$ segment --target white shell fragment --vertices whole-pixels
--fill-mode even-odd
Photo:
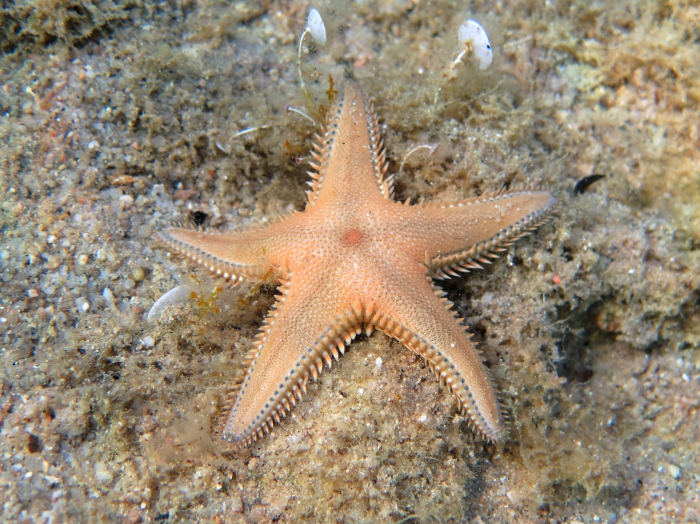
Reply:
[[[484,28],[477,22],[470,19],[460,25],[458,33],[458,37],[460,44],[467,47],[467,52],[471,51],[471,55],[480,70],[485,70],[489,68],[493,60],[493,51],[487,34]]]
[[[181,285],[167,292],[154,303],[147,316],[148,322],[153,322],[170,306],[184,303],[188,301],[194,288],[188,285]]]
[[[326,30],[320,13],[315,8],[311,8],[307,20],[307,29],[310,33],[313,39],[318,45],[323,46],[326,41]]]

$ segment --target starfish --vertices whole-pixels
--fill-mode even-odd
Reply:
[[[304,212],[296,212],[272,224],[243,231],[219,233],[176,227],[158,235],[167,248],[191,259],[235,284],[245,279],[261,280],[271,275],[279,281],[279,293],[248,356],[244,378],[232,394],[222,436],[237,448],[245,447],[272,430],[301,399],[309,380],[342,354],[357,334],[378,329],[426,359],[439,380],[457,397],[459,407],[477,434],[489,441],[502,441],[507,434],[505,419],[488,370],[441,289],[432,280],[448,278],[492,262],[498,252],[549,219],[556,203],[550,192],[533,188],[496,192],[476,198],[437,203],[404,204],[393,200],[393,177],[385,175],[388,167],[376,116],[358,85],[348,80],[342,98],[330,112],[322,137],[315,143],[308,200]]]

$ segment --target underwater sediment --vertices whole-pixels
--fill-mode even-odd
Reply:
[[[121,3],[69,2],[10,5],[0,16],[0,215],[0,327],[2,364],[0,410],[0,514],[6,522],[273,522],[678,522],[698,519],[698,406],[700,402],[699,139],[698,3],[600,2],[426,4],[403,2],[317,5],[329,35],[323,47],[305,41],[301,65],[312,103],[299,90],[296,47],[311,4]],[[550,188],[561,202],[558,219],[513,247],[489,268],[442,284],[485,358],[512,421],[508,442],[492,446],[475,437],[424,361],[380,333],[356,340],[332,371],[324,371],[289,417],[269,436],[242,452],[229,452],[216,435],[224,397],[243,372],[243,360],[274,297],[274,286],[249,284],[230,290],[183,260],[171,258],[153,235],[173,219],[220,229],[249,226],[303,207],[308,153],[317,126],[285,108],[288,104],[320,119],[348,71],[372,99],[379,115],[398,200],[466,198],[511,185],[536,183]],[[489,70],[450,65],[459,51],[458,26],[471,17],[488,30],[495,58]],[[155,300],[177,285],[191,286],[191,296],[150,323],[146,317]],[[574,195],[576,181],[596,173],[606,177]]]

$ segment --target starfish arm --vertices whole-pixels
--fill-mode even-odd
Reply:
[[[491,263],[487,258],[499,258],[494,254],[549,220],[556,207],[556,201],[548,190],[523,189],[510,192],[498,192],[472,199],[445,203],[431,203],[408,207],[409,216],[404,226],[410,231],[413,242],[415,256],[421,257],[433,276],[444,278],[456,275],[455,270],[462,271],[481,267],[480,263]]]
[[[286,268],[282,277],[276,307],[270,313],[255,345],[248,356],[247,369],[237,397],[228,413],[222,436],[239,448],[244,447],[271,431],[274,424],[279,422],[301,398],[311,377],[316,378],[323,368],[324,362],[330,367],[333,357],[337,360],[351,341],[362,330],[363,310],[359,301],[345,303],[331,283],[319,273],[293,274]]]
[[[379,133],[377,117],[357,84],[347,80],[342,98],[330,112],[324,135],[314,147],[317,150],[310,153],[315,161],[310,164],[314,171],[310,172],[312,179],[308,199],[307,209],[327,202],[334,203],[342,199],[345,205],[381,198],[390,198],[393,194],[392,177],[385,177],[387,169],[386,156]]]
[[[177,227],[168,229],[157,234],[158,239],[170,250],[186,257],[206,267],[212,272],[236,283],[244,279],[255,279],[262,278],[274,268],[268,256],[270,242],[279,243],[270,227],[264,228],[255,228],[251,230],[221,233],[215,232],[205,232],[197,230]]]
[[[397,282],[394,286],[389,285],[376,301],[374,313],[365,322],[394,338],[419,355],[425,358],[441,382],[446,385],[457,398],[462,412],[469,417],[471,424],[480,435],[490,441],[502,441],[506,434],[506,427],[490,374],[483,364],[480,354],[471,342],[462,326],[439,288],[433,288],[431,279],[425,274],[411,279],[411,287]]]

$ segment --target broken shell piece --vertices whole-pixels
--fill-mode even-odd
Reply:
[[[315,8],[311,8],[307,20],[307,29],[316,43],[321,46],[325,45],[326,39],[326,32],[324,23],[320,14]]]
[[[493,60],[493,51],[487,34],[484,28],[477,22],[471,19],[460,25],[458,33],[458,38],[461,45],[466,46],[466,50],[462,51],[455,62],[459,62],[466,52],[471,55],[480,70],[485,70],[489,68]]]
[[[300,82],[300,87],[310,108],[313,107],[314,103],[312,98],[307,89],[304,81],[301,67],[302,49],[303,40],[306,35],[310,34],[315,43],[322,46],[326,43],[326,32],[324,23],[319,12],[315,9],[311,7],[307,20],[307,25],[302,33],[299,41],[297,61],[297,66]]]
[[[190,298],[194,288],[188,285],[182,285],[174,288],[166,293],[156,301],[150,310],[147,316],[147,320],[151,322],[155,321],[169,306],[185,303]]]

